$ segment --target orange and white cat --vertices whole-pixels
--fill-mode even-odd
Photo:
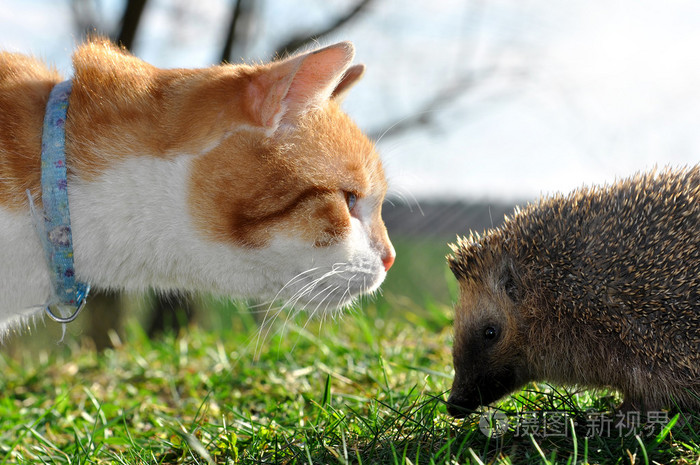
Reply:
[[[76,277],[98,288],[133,290],[145,289],[207,291],[229,296],[280,300],[297,307],[322,312],[348,305],[360,294],[376,291],[396,257],[380,215],[387,186],[380,160],[373,145],[340,108],[338,100],[361,77],[364,67],[350,64],[355,53],[351,43],[341,43],[265,65],[224,65],[201,69],[157,69],[104,40],[94,40],[80,47],[73,57],[74,73],[66,125],[66,157]],[[63,78],[37,61],[19,54],[0,53],[0,329],[40,312],[50,293],[50,276],[41,243],[32,223],[26,189],[40,206],[40,153],[43,117],[49,92]]]

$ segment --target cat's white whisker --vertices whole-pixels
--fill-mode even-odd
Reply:
[[[352,294],[351,287],[353,281],[357,275],[358,274],[354,274],[349,278],[347,280],[347,284],[346,288],[344,292],[339,300],[339,303],[344,301],[346,295],[350,296]]]
[[[339,299],[339,303],[345,301],[346,296],[347,296],[351,295],[350,294],[349,284],[348,286]],[[348,306],[352,305],[353,301],[351,300],[348,304]],[[342,312],[338,311],[340,312],[334,312],[334,315]]]
[[[269,304],[272,305],[278,299],[281,293],[293,284],[298,281],[302,278],[307,278],[308,274],[318,270],[318,266],[299,273],[289,280],[287,282],[282,288],[278,290],[278,291]]]
[[[295,282],[303,277],[317,270],[318,266],[304,271],[299,273],[289,280],[287,282],[276,294],[270,302],[262,322],[261,323],[261,332],[265,328],[270,311],[274,303],[278,298],[281,293]],[[274,322],[274,321],[278,316],[281,311],[285,308],[284,304],[274,315],[273,321],[268,325],[271,326]],[[269,333],[269,328],[265,333],[263,340],[264,341]],[[259,340],[256,344],[256,352],[258,346]]]
[[[257,358],[261,352],[263,343],[267,340],[274,326],[275,322],[279,316],[286,308],[282,306],[277,308],[272,318],[268,321],[266,325],[261,325],[258,331],[258,337],[256,341],[256,349],[255,353]]]
[[[282,331],[285,332],[286,326],[290,319],[295,318],[300,312],[300,310],[293,310],[293,312],[287,316],[283,325]],[[314,287],[304,292],[309,293],[313,291],[313,290],[320,280],[320,278],[314,282]],[[315,314],[317,309],[314,309],[307,320],[307,324],[310,319],[312,319]],[[311,300],[325,291],[325,289],[318,292]],[[304,328],[307,327],[305,323]],[[292,305],[296,305],[296,301],[295,303]]]
[[[319,267],[315,267],[310,269],[309,269],[300,273],[299,273],[292,278],[281,288],[279,290],[272,300],[277,300],[277,299],[282,292],[302,277],[306,277],[306,275],[315,271],[319,269]]]
[[[265,315],[257,333],[255,348],[256,359],[261,352],[264,342],[270,338],[273,332],[283,334],[287,332],[288,324],[305,308],[308,314],[302,329],[306,328],[310,321],[320,316],[322,320],[329,316],[336,318],[344,308],[351,307],[358,303],[353,296],[368,292],[367,280],[372,274],[370,261],[364,257],[355,263],[344,262],[335,262],[328,268],[314,267],[297,274],[288,280],[282,288],[278,290],[273,299],[259,306],[266,306]],[[287,295],[281,305],[275,306],[275,303],[286,291]],[[285,313],[284,322],[279,325],[278,320],[283,312]],[[361,284],[357,285],[360,278]]]
[[[336,269],[336,265],[341,266],[344,264],[335,264],[330,271],[326,272],[322,275],[310,283],[305,286],[302,290],[307,290],[312,291],[318,283],[322,282],[327,279],[334,275],[341,274],[339,273],[343,272]]]
[[[290,308],[295,308],[300,299],[309,294],[314,290],[318,283],[322,281],[322,277],[316,279],[305,285],[295,292],[285,304],[284,306]]]
[[[331,285],[318,292],[314,297],[315,298],[325,293],[326,294],[311,312],[307,318],[304,324],[301,329],[305,331],[308,325],[314,318],[323,302],[337,290],[339,286],[334,287]],[[321,313],[323,319],[326,313]],[[296,347],[296,342],[293,347]]]
[[[330,285],[323,291],[327,294],[319,302],[314,309],[312,314],[314,314],[318,311],[320,307],[333,293],[338,290],[340,286],[336,285],[334,286]],[[328,300],[328,304],[332,301]],[[322,294],[323,293],[319,293],[318,295]]]
[[[248,310],[255,310],[256,313],[258,308],[259,310],[260,308],[269,306],[272,302],[267,300],[266,300],[265,301],[256,303],[255,304],[247,303],[247,306]]]
[[[326,304],[322,313],[321,312],[322,317],[322,321],[329,313],[328,308],[332,302],[333,301],[329,299]],[[340,288],[340,286],[336,286],[329,294],[329,296],[334,292]],[[335,304],[338,305],[341,301],[342,303],[342,298]],[[342,294],[345,295],[345,293]]]
[[[412,192],[397,188],[391,190],[390,195],[399,199],[401,202],[409,207],[409,211],[413,212],[413,207],[416,207],[421,216],[424,216],[424,212],[418,200]],[[393,205],[393,203],[388,197],[386,201]]]

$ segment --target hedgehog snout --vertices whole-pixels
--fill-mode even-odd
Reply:
[[[447,401],[447,410],[450,415],[455,418],[463,418],[470,414],[475,412],[475,409],[481,405],[480,397],[478,392],[463,392],[459,387],[455,387],[456,383],[453,386]]]
[[[449,414],[456,418],[462,418],[473,412],[481,405],[488,405],[515,391],[526,383],[526,378],[515,366],[507,365],[496,367],[487,363],[488,370],[475,375],[476,365],[466,370],[456,365],[456,371],[450,395],[447,402],[447,409]]]
[[[493,392],[493,381],[482,376],[475,378],[471,376],[466,376],[462,370],[457,369],[453,383],[450,395],[447,402],[447,409],[449,414],[456,418],[463,418],[468,415],[475,412],[478,407],[482,405],[486,405],[498,399],[502,394]]]

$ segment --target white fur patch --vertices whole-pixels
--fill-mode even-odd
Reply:
[[[289,237],[275,237],[265,249],[247,249],[208,240],[197,232],[190,217],[187,196],[190,156],[180,156],[172,159],[144,157],[125,158],[91,182],[73,178],[68,182],[77,278],[95,287],[139,291],[154,288],[170,290],[206,291],[230,297],[254,297],[270,301],[279,300],[290,306],[323,312],[350,304],[358,295],[375,290],[386,276],[380,254],[372,247],[366,223],[352,217],[352,229],[345,241],[329,247],[317,247]],[[49,276],[40,243],[31,223],[29,214],[11,213],[0,209],[0,241],[6,245],[0,255],[3,265],[0,269],[0,328],[19,317],[33,313],[27,308],[45,303],[49,292]]]
[[[13,320],[20,322],[23,318],[40,311],[49,298],[51,284],[49,277],[48,268],[41,243],[35,231],[29,209],[23,214],[13,212],[0,208],[0,243],[4,245],[0,249],[0,330]]]

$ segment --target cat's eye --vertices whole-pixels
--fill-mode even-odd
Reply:
[[[345,192],[345,196],[347,205],[349,211],[352,211],[355,206],[357,202],[357,195],[351,192]]]

